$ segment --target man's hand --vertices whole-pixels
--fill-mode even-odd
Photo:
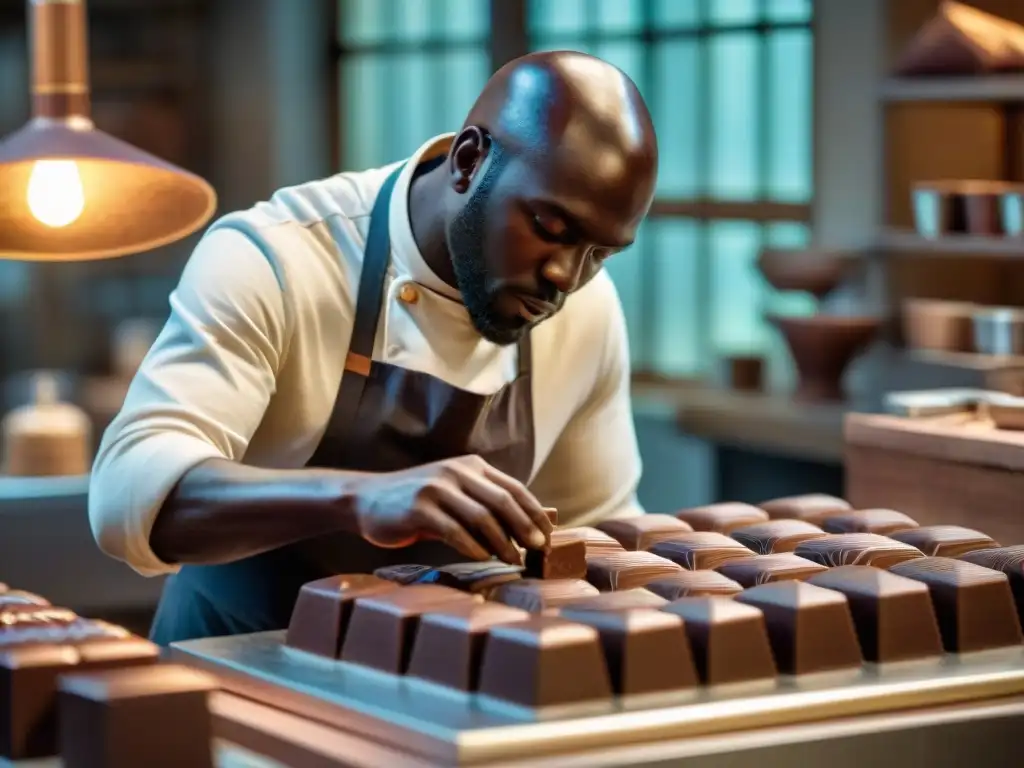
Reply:
[[[478,456],[468,455],[395,472],[363,475],[354,488],[356,514],[360,535],[375,545],[388,548],[404,547],[422,539],[439,540],[473,560],[486,560],[493,554],[508,563],[521,564],[521,556],[512,539],[525,548],[541,548],[548,543],[552,525],[543,506],[522,483],[496,469]]]

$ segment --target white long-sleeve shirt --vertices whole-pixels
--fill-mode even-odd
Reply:
[[[130,386],[122,410],[104,434],[92,473],[89,501],[90,526],[101,549],[146,576],[174,572],[177,566],[158,560],[147,543],[154,520],[167,495],[187,470],[210,458],[225,458],[256,466],[281,469],[304,467],[319,443],[336,399],[353,325],[358,284],[372,205],[392,167],[343,174],[278,191],[269,201],[218,220],[199,242],[170,298],[171,315]],[[544,504],[558,508],[561,523],[584,525],[641,512],[634,496],[641,470],[629,399],[629,358],[624,317],[611,279],[604,272],[567,300],[562,311],[532,331],[535,456],[530,488]],[[480,393],[494,392],[516,376],[516,347],[491,344],[476,332],[457,292],[432,272],[416,248],[408,216],[408,194],[415,165],[447,153],[452,135],[434,137],[416,152],[398,179],[389,209],[392,255],[373,359],[436,376],[458,387]]]

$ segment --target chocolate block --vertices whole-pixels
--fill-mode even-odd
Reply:
[[[862,664],[861,652],[847,600],[842,593],[798,581],[783,581],[764,584],[747,590],[736,596],[735,600],[760,609],[764,615],[775,661],[780,672],[797,675],[858,667]]]
[[[846,511],[852,509],[851,505],[843,499],[825,494],[807,494],[803,495],[779,498],[764,502],[758,505],[773,519],[799,519],[819,525],[827,518]]]
[[[779,519],[737,529],[731,532],[731,537],[755,553],[763,555],[791,552],[803,541],[826,536],[825,532],[817,526],[802,520],[788,519]]]
[[[997,548],[1001,545],[986,534],[964,527],[948,525],[937,525],[914,528],[893,533],[891,538],[917,548],[927,556],[955,558],[968,552],[981,549]]]
[[[549,545],[541,550],[527,550],[525,560],[525,576],[530,578],[553,579],[580,579],[585,577],[587,568],[586,559],[587,550],[586,543],[578,537],[566,536],[560,531],[551,532]]]
[[[587,563],[587,580],[600,591],[626,590],[644,586],[651,581],[677,572],[681,569],[677,564],[651,552],[641,551],[625,551],[615,554],[590,558]]]
[[[972,551],[961,556],[960,559],[1004,573],[1008,578],[1015,601],[1019,620],[1024,624],[1024,545],[1005,547]]]
[[[56,693],[58,676],[73,670],[79,659],[78,653],[71,647],[37,643],[0,649],[0,757],[10,760],[19,760],[50,756],[56,752]]]
[[[661,578],[646,585],[647,590],[667,600],[675,600],[685,597],[710,596],[715,595],[725,597],[737,594],[743,590],[743,586],[713,570],[688,570],[684,569],[670,576]]]
[[[561,611],[561,617],[595,628],[599,635],[614,693],[620,696],[650,694],[692,688],[699,683],[692,654],[681,617],[649,608],[640,608],[617,611],[596,610],[580,607],[567,607]],[[626,593],[611,593],[595,600],[618,596]]]
[[[796,555],[828,567],[847,565],[871,565],[884,570],[898,563],[923,557],[919,550],[911,546],[881,535],[869,533],[850,533],[848,534],[831,534],[825,537],[802,542],[795,550]]]
[[[522,622],[497,626],[491,629],[484,649],[479,689],[481,694],[525,707],[536,708],[606,701],[611,698],[611,685],[598,632],[592,627],[550,616],[537,616]]]
[[[0,630],[0,647],[11,647],[28,643],[65,644],[79,644],[93,641],[122,640],[131,638],[131,634],[122,628],[92,620],[77,618],[69,622],[29,621]]]
[[[22,603],[4,605],[0,610],[0,633],[21,627],[69,625],[78,619],[78,615],[67,609],[50,606],[44,606]]]
[[[824,566],[789,553],[768,555],[758,555],[748,558],[727,562],[715,569],[722,574],[748,588],[768,583],[789,580],[804,580],[825,570]]]
[[[624,549],[633,551],[649,549],[653,545],[659,542],[693,530],[688,524],[670,515],[664,514],[646,514],[635,517],[605,521],[596,527],[609,535],[620,543]]]
[[[479,599],[458,590],[433,584],[407,586],[357,598],[352,609],[348,629],[343,640],[340,658],[344,661],[370,667],[393,674],[404,674],[407,668],[419,619],[423,613],[460,603],[472,603]]]
[[[558,609],[558,614],[564,616],[567,612],[581,610],[611,612],[638,609],[657,609],[667,604],[667,600],[644,588],[634,588],[621,591],[607,592],[573,601],[564,605]]]
[[[472,593],[484,594],[503,583],[520,578],[524,568],[495,560],[459,563],[435,567],[420,565],[396,565],[379,568],[374,571],[375,576],[401,585],[422,584],[435,584]]]
[[[212,719],[208,704],[209,694],[218,688],[212,676],[179,665],[157,665],[149,667],[67,676],[60,681],[59,710],[61,754],[65,768],[135,768],[141,766],[148,768],[210,768],[214,765]]]
[[[21,590],[9,590],[0,593],[0,612],[6,607],[13,605],[25,605],[46,606],[50,605],[49,601],[42,597],[33,593]]]
[[[850,533],[871,533],[881,535],[887,535],[894,532],[918,527],[918,523],[908,516],[895,510],[879,508],[853,510],[826,518],[822,524],[822,528],[829,533],[837,534]]]
[[[937,618],[944,648],[949,652],[964,653],[1020,645],[1022,641],[1022,634],[1007,576],[1003,573],[968,562],[942,557],[929,557],[905,562],[892,567],[891,572],[923,583],[928,587]]]
[[[748,504],[737,502],[725,502],[682,510],[674,514],[677,518],[687,523],[696,531],[712,531],[727,534],[737,529],[769,520],[768,514],[760,508]]]
[[[691,597],[673,601],[661,610],[680,616],[683,620],[699,676],[703,684],[716,685],[743,682],[774,678],[777,673],[763,613],[756,608],[722,597]]]
[[[350,619],[352,605],[357,598],[393,590],[398,587],[395,583],[365,574],[343,574],[313,581],[302,586],[290,620],[285,642],[287,646],[329,658],[338,658]]]
[[[810,578],[808,583],[840,592],[846,596],[857,632],[861,651],[866,660],[878,663],[897,662],[939,656],[943,650],[937,622],[928,589],[925,584],[870,566],[849,565],[836,567]]]
[[[597,588],[580,579],[562,579],[554,580],[522,579],[499,587],[490,595],[492,600],[533,613],[539,613],[552,610],[572,601],[599,594]]]
[[[495,603],[470,603],[452,605],[421,615],[407,675],[431,681],[447,687],[471,693],[477,689],[484,645],[488,630],[493,626],[526,620],[530,617],[526,611]]]
[[[695,532],[678,536],[669,541],[660,543],[651,548],[651,552],[667,559],[684,568],[692,570],[713,569],[719,565],[732,560],[753,557],[753,552],[728,536],[714,532]]]
[[[612,537],[596,528],[585,526],[563,529],[557,531],[560,538],[567,539],[574,538],[585,542],[587,557],[604,555],[624,551],[622,545]]]

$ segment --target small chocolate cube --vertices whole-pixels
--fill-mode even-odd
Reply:
[[[80,658],[72,647],[37,643],[0,649],[0,757],[13,761],[50,756],[56,753],[56,709],[58,677],[74,670]]]
[[[986,534],[964,527],[948,525],[937,525],[914,528],[893,533],[891,538],[917,548],[927,556],[955,558],[968,552],[981,549],[999,548],[1000,544]]]
[[[696,531],[712,531],[729,535],[735,529],[767,521],[769,518],[767,513],[761,509],[752,505],[738,502],[725,502],[682,510],[675,513],[677,518],[687,523]]]
[[[977,550],[961,555],[959,559],[1002,572],[1007,576],[1014,596],[1019,620],[1024,624],[1024,544],[998,548]]]
[[[852,509],[851,505],[843,499],[825,494],[807,494],[774,499],[759,504],[760,508],[766,511],[771,519],[798,519],[819,525],[827,518],[847,511]]]
[[[525,560],[525,576],[529,578],[550,579],[580,579],[585,577],[587,568],[586,556],[587,552],[586,542],[577,537],[564,535],[563,531],[555,531],[551,533],[549,545],[543,549],[527,550]]]
[[[634,517],[605,521],[596,527],[609,535],[620,543],[624,549],[633,551],[646,550],[657,543],[684,533],[692,532],[692,527],[671,515],[650,513]]]
[[[295,604],[284,643],[290,647],[332,659],[338,658],[348,626],[352,607],[357,598],[393,590],[398,586],[394,583],[368,574],[343,574],[313,581],[302,586]]]
[[[711,596],[729,597],[741,592],[743,588],[740,584],[713,570],[688,570],[684,569],[672,575],[661,578],[646,585],[647,590],[667,600],[671,601],[686,597]]]
[[[607,534],[593,527],[583,526],[579,527],[562,529],[556,532],[561,539],[578,539],[585,542],[587,557],[598,556],[623,551],[625,550],[619,542]]]
[[[826,518],[822,524],[822,528],[827,532],[835,534],[854,533],[869,533],[881,535],[887,535],[899,531],[918,527],[918,523],[908,516],[896,510],[879,508],[852,510]]]
[[[832,534],[800,543],[795,550],[796,555],[828,567],[848,565],[870,565],[884,570],[899,563],[924,557],[920,550],[891,538],[871,533],[849,533],[845,534]]]
[[[789,553],[769,555],[757,555],[750,558],[734,560],[723,564],[716,569],[720,573],[748,588],[768,583],[789,580],[804,580],[827,569],[824,566]]]
[[[569,602],[599,594],[597,588],[580,579],[554,579],[550,580],[530,579],[522,579],[498,587],[491,595],[492,600],[533,613],[540,613],[554,610]]]
[[[826,533],[816,525],[802,520],[790,519],[779,519],[737,529],[731,532],[731,537],[755,553],[762,555],[793,552],[800,543],[807,540],[824,537]]]
[[[733,560],[754,557],[753,552],[727,535],[715,532],[695,532],[674,537],[671,541],[661,542],[650,549],[650,552],[673,562],[683,568],[694,570],[713,569],[722,564]]]
[[[673,562],[648,551],[625,551],[619,553],[598,557],[592,557],[587,562],[587,580],[600,591],[626,590],[644,586],[651,581],[678,572],[681,567]]]

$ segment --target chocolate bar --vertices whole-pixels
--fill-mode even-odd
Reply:
[[[62,763],[67,768],[136,768],[141,765],[150,768],[212,768],[214,764],[212,720],[208,704],[209,694],[217,689],[216,678],[182,666],[170,664],[84,675],[69,675],[61,679],[59,698],[59,728]]]
[[[586,577],[586,561],[587,549],[585,541],[577,537],[564,535],[564,531],[552,531],[549,545],[543,549],[527,550],[525,560],[525,576],[530,578],[553,579],[578,579]]]
[[[512,565],[496,560],[458,563],[435,567],[409,564],[386,566],[375,570],[374,575],[382,579],[402,585],[421,584],[435,584],[472,593],[484,594],[503,583],[520,578],[524,569],[520,566]]]
[[[597,589],[586,581],[579,579],[559,579],[555,580],[521,579],[498,587],[490,596],[492,600],[533,613],[540,613],[552,610],[572,601],[599,594]]]
[[[590,558],[587,563],[587,580],[600,591],[625,590],[644,586],[651,581],[678,572],[681,566],[651,552],[643,551],[626,551],[614,554]]]
[[[910,529],[893,533],[891,538],[917,548],[927,556],[955,558],[973,550],[996,548],[1002,546],[986,534],[964,527],[949,525],[936,525]]]
[[[27,603],[17,603],[3,606],[0,610],[0,633],[24,627],[43,626],[69,625],[80,618],[74,612],[64,608],[49,606],[43,606]]]
[[[592,627],[551,616],[535,616],[525,621],[491,627],[484,649],[479,688],[481,694],[525,707],[536,708],[607,701],[611,699],[611,684],[598,632]]]
[[[759,609],[722,597],[691,597],[673,601],[661,610],[682,617],[699,677],[705,685],[718,685],[774,678],[777,672],[763,614]]]
[[[892,567],[891,572],[923,583],[928,587],[937,618],[944,648],[949,652],[964,653],[1020,645],[1022,641],[1022,631],[1016,612],[1011,589],[1006,574],[968,562],[944,557],[927,557],[901,563]]]
[[[352,605],[357,598],[396,589],[398,584],[367,574],[343,574],[313,581],[302,586],[296,601],[286,635],[285,644],[300,650],[334,659],[338,658],[349,623]]]
[[[419,619],[422,614],[449,605],[474,602],[479,599],[458,590],[434,584],[407,586],[357,598],[351,612],[348,629],[343,640],[340,658],[344,661],[370,667],[393,674],[404,674],[407,668]]]
[[[572,538],[581,540],[585,542],[587,556],[598,556],[623,551],[622,545],[612,537],[597,528],[586,526],[562,529],[552,533],[553,538],[557,532],[559,539],[568,539]]]
[[[835,534],[852,533],[869,533],[881,535],[887,535],[894,532],[918,527],[918,523],[908,516],[896,510],[877,508],[853,510],[826,518],[822,523],[822,527],[826,532]]]
[[[849,533],[847,534],[831,534],[825,537],[806,541],[799,544],[795,551],[796,555],[828,567],[847,565],[871,565],[885,570],[893,565],[924,556],[918,549],[888,537],[870,533]]]
[[[780,672],[793,675],[800,675],[862,666],[862,657],[853,621],[846,598],[842,593],[798,581],[782,581],[775,583],[768,583],[746,590],[735,598],[739,602],[758,608],[764,615],[774,658]]]
[[[605,521],[596,527],[617,540],[624,549],[633,551],[649,549],[654,544],[694,530],[688,524],[670,515],[651,513],[629,518]]]
[[[868,661],[879,663],[897,662],[939,656],[943,653],[941,637],[928,589],[925,584],[872,566],[849,565],[835,567],[808,579],[808,583],[844,594],[848,602],[863,656]]]
[[[769,500],[758,505],[773,519],[799,519],[819,525],[827,518],[852,509],[851,505],[845,500],[826,494],[806,494]]]
[[[72,647],[35,643],[0,649],[0,757],[10,760],[20,760],[50,756],[56,751],[56,691],[58,677],[73,670],[78,662],[78,653]]]
[[[611,612],[638,609],[657,609],[667,604],[667,600],[644,588],[634,588],[620,591],[606,592],[593,596],[579,599],[565,604],[559,608],[558,613],[564,616],[567,612],[578,611],[604,611]]]
[[[33,593],[21,590],[7,590],[0,593],[0,612],[6,607],[13,605],[25,605],[46,606],[50,605],[49,601],[42,597]]]
[[[567,607],[560,612],[563,618],[592,627],[598,631],[614,693],[620,696],[649,694],[694,688],[699,682],[688,640],[680,617],[666,612],[641,608],[618,611],[592,610],[587,608]],[[610,598],[626,593],[610,593],[594,600]]]
[[[711,531],[727,534],[737,529],[769,520],[768,514],[760,508],[748,504],[737,502],[725,502],[682,510],[675,513],[676,517],[690,525],[694,531]]]
[[[787,580],[804,580],[825,570],[825,566],[790,553],[767,555],[756,555],[749,558],[733,560],[717,567],[718,572],[748,588],[768,583]]]
[[[496,603],[479,603],[472,602],[454,604],[423,614],[420,618],[407,675],[430,681],[459,691],[470,692],[477,690],[484,645],[489,629],[497,625],[527,620],[530,615],[525,611]]]
[[[645,589],[669,601],[675,600],[685,597],[710,596],[715,595],[725,597],[737,594],[744,589],[740,584],[713,570],[683,570],[672,575],[661,578],[647,584]]]
[[[692,570],[713,569],[719,565],[732,560],[754,557],[754,553],[738,542],[726,535],[715,532],[696,532],[677,536],[670,541],[662,542],[652,547],[650,551],[675,563],[681,567]]]
[[[731,532],[732,538],[757,554],[773,554],[791,552],[802,542],[811,539],[820,538],[826,535],[822,529],[806,521],[793,519],[779,519],[737,529]]]
[[[1008,578],[1015,601],[1019,620],[1024,624],[1024,545],[1011,546],[991,549],[977,550],[962,555],[960,559],[1004,573]]]

